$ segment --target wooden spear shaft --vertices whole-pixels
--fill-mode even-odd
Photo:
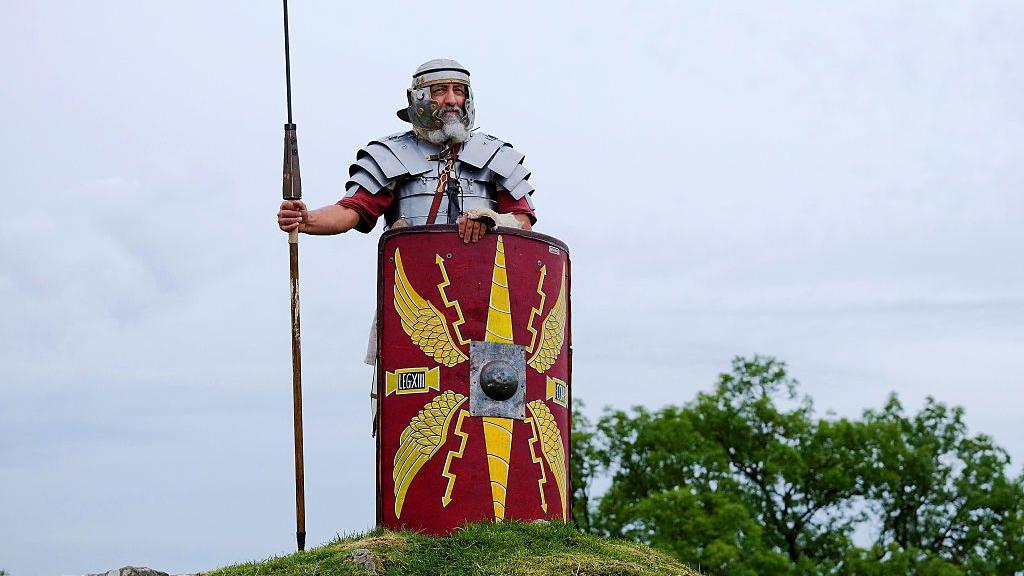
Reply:
[[[304,473],[302,411],[300,326],[299,297],[298,231],[290,231],[288,238],[290,267],[291,335],[292,377],[293,391],[294,459],[295,466],[296,530],[297,550],[304,551],[305,541]],[[283,199],[288,200],[301,200],[301,184],[296,129],[292,116],[288,11],[288,0],[283,0],[284,20],[284,37],[286,72],[287,125],[285,123],[283,181]]]
[[[298,247],[297,231],[291,231],[289,237],[291,312],[292,340],[291,346],[292,362],[294,449],[296,516],[296,534],[297,550],[304,551],[306,533],[305,527],[304,485],[303,433],[302,412],[301,367],[299,298]]]

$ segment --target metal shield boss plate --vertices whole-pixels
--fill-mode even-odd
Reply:
[[[397,229],[381,237],[378,273],[378,375],[380,406],[377,445],[377,524],[443,535],[467,522],[512,519],[568,519],[570,504],[569,462],[570,366],[570,263],[565,245],[553,238],[531,232],[509,231],[488,234],[476,244],[464,245],[450,225]]]

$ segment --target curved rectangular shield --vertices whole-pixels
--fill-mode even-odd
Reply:
[[[457,235],[454,226],[421,226],[387,231],[380,239],[378,273],[378,390],[380,402],[377,442],[377,523],[388,528],[445,534],[467,522],[512,519],[566,520],[570,515],[569,448],[571,397],[570,264],[567,246],[551,237],[531,232],[503,229],[467,246]]]

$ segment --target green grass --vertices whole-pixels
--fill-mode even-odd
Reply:
[[[363,548],[371,550],[378,560],[378,574],[420,576],[602,576],[665,575],[699,576],[697,572],[686,567],[665,554],[642,545],[578,533],[572,526],[558,523],[544,524],[506,522],[498,524],[471,524],[447,537],[432,537],[414,533],[377,530],[364,535],[342,538],[323,546],[306,551],[263,561],[230,566],[210,572],[207,576],[345,576],[366,574],[352,559],[352,550]]]

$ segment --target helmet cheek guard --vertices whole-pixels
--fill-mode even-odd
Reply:
[[[411,123],[418,128],[429,131],[441,128],[442,124],[436,113],[439,109],[438,105],[430,96],[430,87],[415,89],[407,89],[408,107],[398,112],[400,118]]]
[[[464,104],[465,114],[466,112],[465,120],[466,130],[473,130],[475,119],[475,110],[474,101],[471,88],[467,85],[466,88],[466,99]]]

